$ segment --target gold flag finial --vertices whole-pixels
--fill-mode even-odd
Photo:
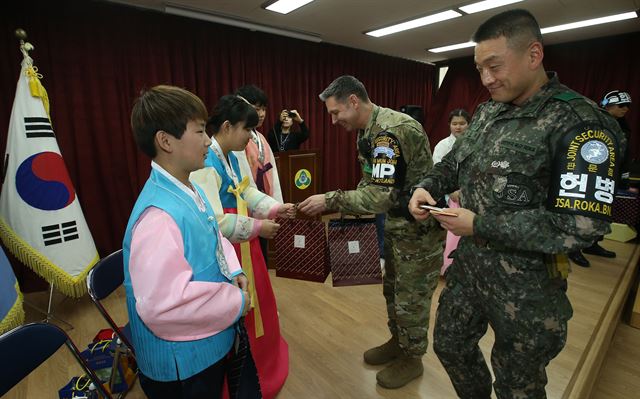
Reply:
[[[34,47],[31,43],[27,42],[26,43],[27,35],[27,34],[25,30],[21,28],[17,28],[14,33],[17,39],[19,39],[20,43],[20,49],[24,56],[28,58],[28,52],[34,49]]]
[[[26,40],[27,39],[27,35],[25,30],[21,28],[19,28],[15,30],[15,35],[21,42]]]
[[[37,67],[33,66],[33,61],[27,52],[34,50],[34,46],[30,43],[25,41],[27,38],[27,34],[25,30],[21,28],[15,30],[15,36],[20,40],[20,50],[24,57],[24,61],[27,67],[26,72],[29,82],[29,88],[32,96],[40,98],[42,101],[46,112],[50,120],[50,107],[48,97],[46,90],[40,81],[42,75],[38,73]]]

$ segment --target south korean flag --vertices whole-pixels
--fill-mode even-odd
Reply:
[[[93,239],[86,222],[77,195],[58,146],[48,111],[48,98],[30,57],[26,56],[23,61],[10,120],[4,164],[4,178],[0,199],[0,236],[7,249],[25,264],[63,293],[77,298],[86,292],[86,275],[99,258]]]

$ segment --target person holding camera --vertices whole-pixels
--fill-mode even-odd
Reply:
[[[293,150],[299,149],[300,145],[308,139],[309,135],[309,131],[304,121],[301,117],[297,110],[282,110],[279,119],[270,131],[268,135],[268,142],[274,152]],[[296,131],[291,131],[291,129],[295,121],[299,124],[300,130]]]

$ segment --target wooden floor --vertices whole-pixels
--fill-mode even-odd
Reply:
[[[605,360],[591,399],[628,399],[640,397],[640,330],[625,324],[620,324],[617,329],[614,339]]]
[[[385,308],[381,285],[332,288],[329,280],[324,284],[277,278],[271,270],[274,289],[277,297],[282,331],[289,344],[290,356],[290,375],[278,399],[365,398],[434,398],[443,399],[456,397],[448,377],[430,348],[424,359],[425,375],[400,390],[388,390],[378,387],[375,382],[375,374],[381,367],[366,366],[361,359],[363,351],[388,339]],[[570,277],[569,293],[574,309],[574,317],[570,322],[567,346],[548,368],[549,382],[547,390],[549,398],[562,398],[576,368],[580,366],[592,335],[635,246],[606,240],[604,246],[617,252],[617,259],[590,258],[593,266],[587,269],[575,267]],[[640,398],[640,331],[621,323],[618,328],[592,396],[596,399]],[[58,353],[7,394],[4,398],[57,398],[57,390],[80,371],[69,354],[62,348]],[[68,332],[78,345],[86,345],[98,330],[106,325],[88,299],[72,300],[55,295],[55,315],[72,323],[75,327]],[[107,300],[108,308],[121,322],[126,319],[124,292],[121,288]],[[44,293],[26,294],[27,300],[41,307],[45,306],[47,297]],[[487,359],[493,339],[490,332],[480,343]],[[137,383],[128,398],[144,398]],[[37,320],[39,314],[26,306],[28,321]],[[432,314],[434,314],[441,285],[435,295]]]

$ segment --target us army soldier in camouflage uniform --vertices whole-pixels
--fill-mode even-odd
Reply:
[[[407,212],[408,192],[412,186],[418,183],[421,176],[432,167],[432,159],[427,136],[418,122],[405,114],[375,105],[370,101],[364,85],[353,76],[342,76],[333,81],[321,95],[334,124],[339,124],[348,131],[358,129],[358,148],[363,177],[356,190],[345,191],[339,190],[312,196],[300,204],[299,211],[314,215],[328,209],[350,214],[386,213],[384,237],[385,271],[383,290],[387,305],[388,324],[392,337],[387,343],[364,352],[364,361],[376,365],[394,362],[377,374],[377,384],[387,388],[398,388],[423,374],[422,356],[426,353],[431,298],[438,282],[440,265],[442,261],[442,241],[445,233],[434,220],[415,222]],[[405,192],[403,206],[398,198]]]
[[[555,73],[546,73],[542,64],[543,48],[539,27],[534,17],[526,10],[511,10],[488,19],[475,33],[475,61],[483,83],[493,99],[479,106],[465,135],[456,142],[451,152],[427,174],[414,191],[409,207],[416,220],[424,220],[430,214],[417,206],[460,188],[462,201],[460,209],[450,209],[457,217],[432,214],[445,228],[462,237],[440,297],[434,335],[434,349],[461,398],[490,398],[492,379],[478,344],[490,324],[496,334],[491,359],[495,377],[494,388],[498,398],[544,398],[547,379],[545,368],[566,344],[567,322],[572,317],[572,309],[566,294],[566,252],[588,246],[600,235],[608,232],[620,151],[624,144],[624,137],[613,120],[590,101],[559,83]]]

